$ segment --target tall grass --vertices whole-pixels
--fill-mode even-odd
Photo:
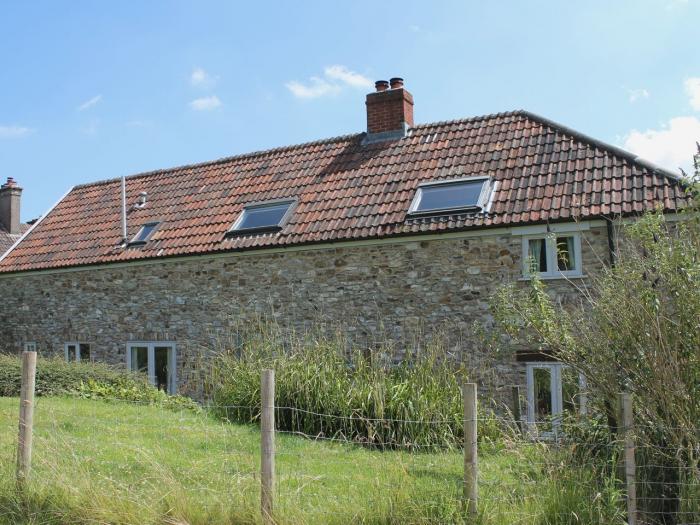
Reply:
[[[14,482],[14,454],[16,447],[17,399],[0,398],[0,524],[84,525],[107,524],[168,525],[223,525],[260,523],[259,433],[256,427],[224,423],[203,412],[165,410],[159,406],[89,399],[40,397],[36,410],[33,471],[25,491],[17,492]],[[480,449],[480,515],[465,522],[461,503],[463,460],[461,450],[427,453],[371,450],[365,447],[314,441],[284,434],[277,436],[275,518],[280,525],[365,523],[381,525],[466,523],[470,525],[559,524],[623,525],[620,491],[586,461],[568,465],[571,447],[507,441],[501,449],[483,445]]]
[[[468,377],[468,371],[449,351],[446,338],[437,335],[411,348],[402,348],[402,359],[397,365],[399,349],[392,345],[380,344],[370,349],[355,347],[338,331],[313,330],[303,333],[285,333],[276,323],[261,319],[258,324],[241,332],[238,347],[226,350],[215,361],[212,388],[214,411],[230,421],[249,423],[258,420],[260,403],[260,375],[263,368],[273,368],[276,372],[276,386],[277,424],[279,429],[316,437],[341,439],[381,447],[436,447],[453,446],[461,441],[463,430],[463,409],[460,386]],[[481,437],[496,439],[501,430],[493,419],[482,423]]]

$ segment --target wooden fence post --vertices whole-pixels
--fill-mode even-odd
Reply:
[[[16,478],[18,486],[22,486],[28,478],[31,467],[34,404],[35,386],[36,364],[37,355],[35,351],[24,351],[21,358],[22,370],[20,401],[17,464]]]
[[[628,525],[637,525],[636,470],[634,424],[632,396],[628,393],[620,394],[622,410],[622,429],[624,437],[624,468],[627,492],[627,503]]]
[[[263,523],[272,523],[275,469],[275,416],[274,412],[275,402],[275,389],[274,370],[264,368],[261,375],[261,499],[261,510]]]
[[[516,423],[517,428],[522,432],[523,430],[521,404],[520,386],[512,386],[513,408],[513,417]]]
[[[477,514],[478,491],[478,487],[477,483],[478,473],[477,438],[477,389],[475,383],[467,383],[462,386],[464,410],[464,497],[466,510],[468,514],[473,515]]]

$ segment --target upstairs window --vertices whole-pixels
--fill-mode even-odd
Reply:
[[[580,236],[576,234],[568,234],[558,233],[547,235],[527,237],[523,238],[523,274],[527,276],[537,274],[542,277],[561,277],[582,275],[581,256]]]
[[[151,222],[143,225],[139,231],[129,243],[129,245],[138,245],[145,244],[150,238],[160,223],[158,222]]]
[[[419,185],[408,214],[415,215],[446,214],[452,212],[457,212],[471,210],[482,210],[488,202],[491,191],[490,179],[486,177],[473,177],[471,178],[427,183]]]
[[[281,229],[289,216],[294,203],[293,199],[283,201],[275,201],[253,204],[246,206],[229,231],[229,234],[244,233],[266,231],[273,231]]]
[[[65,357],[67,362],[91,361],[90,352],[90,345],[86,343],[70,342],[65,344]]]

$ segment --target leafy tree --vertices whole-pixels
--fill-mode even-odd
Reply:
[[[692,515],[683,515],[685,520],[697,521],[700,491],[700,322],[700,216],[697,204],[691,204],[687,210],[672,219],[659,212],[647,214],[629,226],[618,226],[615,265],[592,277],[587,285],[579,285],[583,298],[579,304],[564,308],[550,296],[546,283],[536,278],[525,284],[504,285],[493,298],[492,305],[497,326],[511,336],[505,347],[524,344],[554,353],[558,359],[581,372],[586,378],[594,408],[614,419],[617,393],[625,390],[633,394],[640,442],[645,445],[646,464],[658,466],[657,471],[645,470],[648,493],[662,506],[660,516],[692,507]],[[689,184],[690,201],[697,200],[698,186]],[[696,160],[696,172],[700,163],[700,148]]]

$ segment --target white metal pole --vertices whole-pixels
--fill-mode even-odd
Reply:
[[[123,241],[126,242],[127,240],[127,225],[126,202],[126,183],[125,178],[126,177],[122,176],[121,183],[121,204],[122,218],[121,216],[122,235]]]

